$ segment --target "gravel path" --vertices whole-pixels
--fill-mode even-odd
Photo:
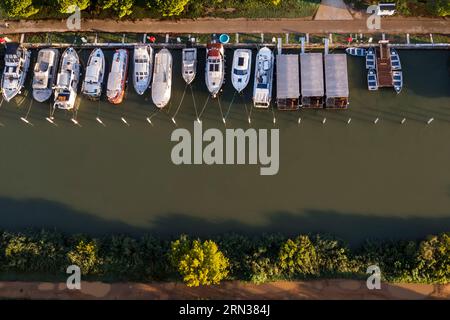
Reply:
[[[314,20],[354,20],[343,0],[322,0],[318,10],[315,15]]]

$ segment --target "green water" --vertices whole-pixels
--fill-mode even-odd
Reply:
[[[26,90],[11,103],[4,103],[0,109],[0,203],[0,228],[53,227],[70,232],[102,233],[107,232],[143,233],[147,231],[167,235],[184,232],[202,235],[231,231],[254,233],[276,231],[292,234],[303,232],[330,232],[354,243],[368,237],[393,238],[421,237],[430,233],[450,230],[450,102],[449,51],[400,51],[404,73],[404,89],[399,96],[389,89],[369,93],[366,88],[364,60],[348,57],[350,108],[346,111],[326,111],[274,112],[277,119],[275,127],[280,129],[280,170],[276,176],[260,176],[258,165],[174,166],[171,161],[170,153],[174,143],[170,142],[170,135],[175,128],[170,118],[176,111],[185,86],[180,74],[181,52],[174,50],[174,80],[169,113],[160,112],[152,117],[153,127],[144,119],[154,113],[149,91],[142,97],[137,96],[130,85],[123,105],[113,106],[104,101],[91,102],[81,98],[78,119],[82,127],[76,127],[69,120],[72,114],[56,111],[56,127],[44,120],[49,113],[49,104],[32,103],[28,118],[33,127],[19,120],[29,109],[31,92]],[[227,126],[231,128],[248,128],[245,100],[249,112],[252,90],[249,85],[243,98],[236,96],[228,117]],[[192,130],[196,114],[189,89],[176,117],[177,125]],[[202,116],[204,127],[224,128],[218,103],[210,100]],[[197,77],[193,84],[197,108],[201,109],[207,97],[203,73],[204,57],[201,51]],[[274,128],[272,112],[252,110],[252,125],[256,128]],[[234,94],[227,71],[227,81],[220,101],[224,113],[227,109]],[[106,126],[102,126],[94,120],[98,114]],[[429,126],[425,124],[431,116],[435,119]],[[125,117],[130,126],[123,124],[120,117]],[[377,116],[380,122],[372,124]],[[82,52],[85,61],[88,53]],[[401,126],[404,117],[408,120]]]

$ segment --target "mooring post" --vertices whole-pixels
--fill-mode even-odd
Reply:
[[[146,43],[147,35],[148,34],[144,33],[143,36],[142,42],[145,43]]]
[[[264,43],[264,33],[261,33],[261,43]]]
[[[165,43],[169,43],[169,34],[166,34],[165,37]]]
[[[332,32],[331,34],[330,32],[329,37],[329,43],[332,44],[333,42]]]
[[[239,43],[239,33],[236,33],[235,36],[235,43]]]
[[[125,40],[126,34],[123,34],[122,37],[122,44],[126,43],[125,42]]]
[[[430,43],[433,44],[434,44],[433,36],[430,32]]]
[[[20,39],[20,40],[21,45],[24,41],[25,34],[22,33]]]
[[[386,40],[386,38],[385,33],[382,33],[382,40]]]
[[[98,33],[95,33],[95,37],[94,42],[96,45],[98,42]]]
[[[306,44],[309,44],[309,33],[306,33]]]
[[[410,44],[410,35],[408,32],[406,35],[406,40],[407,44]]]
[[[289,33],[286,33],[285,36],[285,41],[287,45],[289,42]]]

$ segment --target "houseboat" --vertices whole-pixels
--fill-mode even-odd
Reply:
[[[143,95],[145,91],[149,88],[151,81],[153,65],[153,48],[149,45],[137,45],[134,47],[133,60],[133,85],[138,95]]]
[[[268,108],[271,102],[273,80],[274,60],[274,55],[272,51],[267,47],[262,47],[258,52],[256,57],[255,72],[254,80],[253,97],[253,103],[256,108]]]
[[[45,102],[51,97],[56,80],[56,76],[58,68],[59,51],[57,49],[48,48],[39,50],[36,65],[35,63],[32,85],[32,94],[34,99],[39,102]]]
[[[216,42],[212,42],[207,45],[206,52],[206,58],[205,79],[208,90],[214,99],[217,96],[224,82],[225,71],[225,67],[224,48],[222,44]]]
[[[82,84],[82,93],[87,97],[92,100],[97,100],[101,97],[103,83],[104,79],[105,69],[105,59],[103,51],[99,47],[91,52],[87,64],[86,68],[86,72],[84,80]]]
[[[304,53],[300,54],[301,85],[301,106],[304,108],[323,108],[324,98],[323,59],[322,53],[319,52],[315,53]]]
[[[349,103],[348,99],[349,97],[348,77],[347,64],[347,56],[344,54],[325,54],[325,86],[326,96],[325,107],[333,109],[344,109],[348,107]]]
[[[194,79],[196,75],[197,63],[197,48],[187,47],[189,48],[183,48],[182,51],[182,76],[186,84],[191,84]]]
[[[155,56],[154,70],[152,84],[152,100],[155,105],[159,108],[165,107],[168,103],[171,97],[172,75],[172,56],[169,50],[165,49],[161,49]]]
[[[236,91],[240,93],[245,89],[249,82],[251,70],[252,53],[250,49],[236,49],[234,52],[232,66],[232,84]]]
[[[110,103],[115,104],[120,104],[123,100],[127,80],[128,62],[128,51],[125,49],[117,49],[114,53],[111,66],[111,70],[108,77],[107,88],[107,98]]]
[[[8,43],[6,46],[4,61],[5,62],[4,71],[2,76],[1,85],[2,93],[4,100],[9,101],[21,92],[24,84],[29,67],[30,63],[31,52],[24,47],[16,43]]]
[[[277,54],[276,62],[277,64],[276,72],[277,80],[277,108],[280,110],[298,110],[300,103],[300,90],[299,85],[300,81],[299,76],[299,58],[297,54]]]
[[[74,109],[77,95],[78,86],[80,74],[80,63],[78,55],[76,51],[73,47],[68,47],[63,53],[61,57],[60,66],[59,71],[57,77],[57,81],[54,94],[54,108],[69,110]]]

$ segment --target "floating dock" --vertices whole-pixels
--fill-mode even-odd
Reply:
[[[377,65],[376,67],[377,75],[378,87],[393,87],[392,69],[391,65],[390,50],[388,46],[389,42],[388,40],[383,40],[379,41],[380,46],[376,52]]]
[[[325,108],[343,109],[347,108],[348,104],[349,91],[348,82],[347,62],[347,58],[346,54],[325,54],[325,75],[326,97]]]
[[[276,59],[277,79],[277,108],[280,110],[298,110],[299,108],[300,95],[299,80],[299,59],[298,54],[278,54]]]
[[[301,104],[303,108],[323,108],[324,98],[324,90],[323,67],[323,57],[322,53],[302,53],[300,56],[301,82]]]

